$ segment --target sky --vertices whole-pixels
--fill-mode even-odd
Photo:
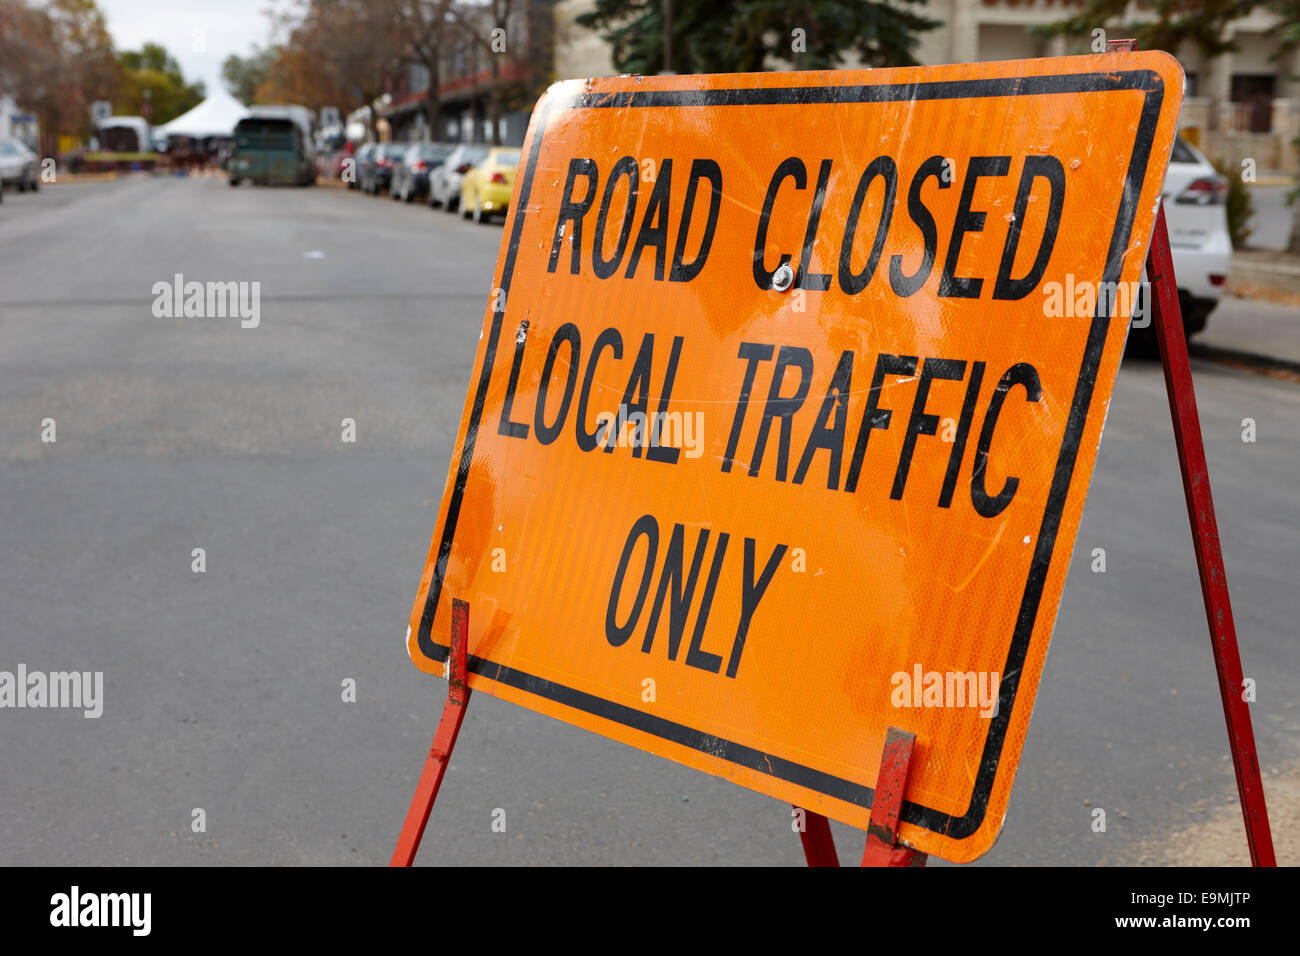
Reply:
[[[221,63],[231,52],[245,57],[254,45],[264,46],[271,37],[271,23],[265,12],[270,9],[287,10],[293,5],[287,0],[96,0],[105,17],[117,50],[139,49],[147,40],[161,43],[180,64],[186,81],[203,80],[209,93],[225,88],[221,78]]]

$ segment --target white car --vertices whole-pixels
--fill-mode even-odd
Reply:
[[[1184,326],[1188,336],[1204,329],[1208,317],[1221,299],[1229,269],[1232,251],[1226,213],[1227,182],[1199,152],[1179,136],[1175,142],[1162,193]]]
[[[429,183],[429,202],[431,206],[442,206],[447,212],[455,212],[458,208],[463,177],[468,170],[486,157],[491,147],[485,144],[461,144],[447,157],[446,161],[430,174]]]
[[[0,140],[0,189],[7,185],[16,186],[20,192],[35,191],[39,188],[39,157],[25,145],[17,140]]]

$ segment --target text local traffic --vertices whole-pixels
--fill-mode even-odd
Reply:
[[[998,469],[988,468],[1000,420],[1010,400],[1033,404],[1042,399],[1039,372],[1026,361],[990,371],[985,362],[943,357],[842,352],[833,367],[816,368],[811,351],[798,345],[743,341],[735,358],[737,388],[719,468],[796,484],[824,482],[828,491],[855,494],[874,431],[904,430],[888,497],[903,499],[914,454],[946,455],[942,483],[922,491],[943,508],[951,508],[965,461],[971,461],[967,495],[976,514],[993,519],[1008,507],[1020,486],[1014,470],[1015,444],[1006,444]],[[859,177],[847,218],[835,280],[842,291],[856,295],[871,282],[881,261],[887,261],[889,286],[898,297],[914,295],[938,262],[940,229],[924,200],[923,188],[961,188],[955,219],[944,231],[948,238],[937,291],[938,296],[1016,300],[1034,291],[1045,272],[1058,229],[1066,182],[1060,161],[1051,156],[1031,155],[1020,162],[997,275],[984,277],[956,274],[963,238],[984,229],[986,213],[972,206],[980,181],[1007,179],[1013,166],[1010,156],[972,157],[959,184],[948,159],[934,155],[915,168],[907,185],[893,158],[877,157]],[[498,434],[549,445],[566,437],[586,452],[622,453],[650,463],[679,464],[679,449],[656,443],[657,424],[669,416],[679,360],[689,344],[684,337],[627,336],[613,325],[585,338],[576,323],[566,322],[544,343],[533,342],[526,319],[518,327]],[[547,271],[579,275],[587,267],[599,279],[630,278],[651,258],[656,281],[691,282],[704,269],[718,223],[723,184],[721,168],[713,160],[693,160],[670,256],[672,160],[663,160],[647,197],[640,187],[640,164],[630,155],[615,163],[605,179],[594,158],[569,161]],[[661,619],[668,626],[664,654],[676,661],[685,642],[687,665],[736,678],[751,620],[788,545],[743,538],[743,547],[731,549],[741,590],[741,613],[730,641],[711,653],[702,647],[714,591],[732,536],[701,528],[688,560],[684,526],[644,515],[631,527],[611,583],[605,626],[608,643],[620,648],[645,621],[641,651],[651,653]],[[832,274],[812,271],[811,259],[833,161],[823,159],[812,174],[802,160],[790,157],[773,172],[755,230],[753,279],[761,289],[771,288],[774,270],[794,260],[788,251],[772,264],[764,258],[770,218],[795,208],[788,195],[803,192],[807,219],[794,288],[830,290]],[[625,382],[620,417],[650,422],[632,441],[620,443],[590,403],[593,382]],[[1027,204],[1040,179],[1048,185],[1048,215],[1029,271],[1013,276]],[[902,206],[923,241],[923,261],[908,273],[899,254],[883,260],[897,205]],[[856,270],[851,262],[866,196],[879,179],[884,196],[866,263]],[[516,390],[523,370],[541,371],[523,379],[540,383],[533,409],[515,409]],[[918,452],[922,436],[934,436],[945,418],[956,426],[952,434]],[[687,251],[687,236],[698,219],[704,223],[695,255]],[[682,641],[697,592],[700,604],[690,641]],[[747,422],[759,424],[751,443],[741,444]],[[1005,476],[997,489],[985,486],[990,470]],[[930,394],[940,381],[951,384],[938,402]],[[620,185],[627,199],[615,204]]]

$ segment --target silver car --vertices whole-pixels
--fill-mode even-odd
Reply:
[[[461,186],[464,174],[486,157],[491,147],[485,144],[463,144],[456,147],[443,164],[431,173],[429,179],[429,200],[431,206],[442,206],[447,212],[455,212],[459,205]]]
[[[0,187],[16,185],[20,192],[35,191],[39,188],[39,157],[24,144],[17,140],[0,140]]]
[[[423,198],[429,194],[429,177],[445,160],[453,149],[452,144],[442,143],[418,143],[411,146],[392,173],[390,188],[390,195],[395,200],[400,199],[408,203],[417,198]]]

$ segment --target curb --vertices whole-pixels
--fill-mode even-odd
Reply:
[[[1270,259],[1257,260],[1239,252],[1233,255],[1230,266],[1228,282],[1235,287],[1250,286],[1273,290],[1293,295],[1300,295],[1300,260],[1295,265]]]
[[[105,172],[89,172],[79,173],[63,172],[57,173],[54,180],[47,182],[42,182],[42,186],[51,186],[67,184],[114,181],[118,178],[118,174],[115,170]]]
[[[1189,354],[1193,357],[1214,361],[1242,364],[1252,366],[1254,370],[1266,372],[1281,372],[1300,377],[1300,361],[1214,345],[1209,345],[1193,342],[1188,342]]]

